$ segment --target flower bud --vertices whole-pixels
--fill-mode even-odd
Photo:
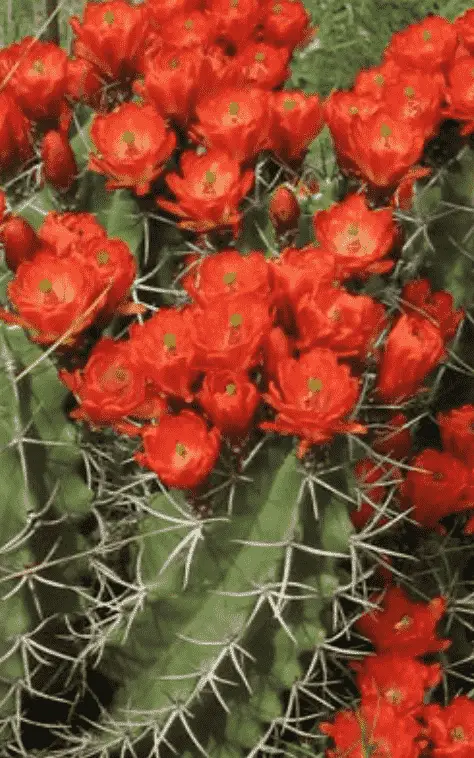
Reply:
[[[285,186],[281,185],[275,191],[272,196],[269,207],[269,211],[270,219],[278,235],[297,228],[300,214],[300,208],[297,200],[293,192]]]
[[[50,130],[45,136],[43,140],[41,151],[43,163],[43,173],[45,180],[51,184],[57,189],[63,192],[68,191],[71,187],[78,172],[75,157],[67,137],[64,133],[54,130]]]
[[[0,227],[0,239],[4,245],[5,253],[5,260],[9,268],[15,272],[20,263],[25,260],[31,260],[35,252],[39,246],[39,241],[34,230],[26,220],[20,216],[11,215]]]

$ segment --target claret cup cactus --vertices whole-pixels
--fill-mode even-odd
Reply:
[[[436,13],[426,6],[417,18],[394,18],[381,48],[343,80],[324,62],[334,54],[342,9],[298,0],[88,0],[70,12],[58,5],[53,15],[68,23],[67,42],[28,33],[0,49],[0,239],[3,257],[0,320],[2,479],[0,662],[0,755],[50,758],[326,756],[330,758],[469,758],[474,752],[472,653],[472,536],[474,532],[473,230],[474,14],[467,6]]]

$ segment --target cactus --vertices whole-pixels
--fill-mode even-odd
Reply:
[[[398,463],[374,448],[372,430],[383,425],[389,408],[374,401],[375,366],[368,363],[361,376],[361,392],[352,416],[370,429],[368,438],[349,432],[297,456],[296,437],[252,431],[245,446],[224,444],[219,461],[203,488],[189,491],[166,485],[153,472],[140,470],[133,458],[139,447],[128,432],[72,422],[67,416],[73,401],[57,370],[76,368],[75,357],[53,347],[33,345],[23,328],[0,325],[0,445],[2,454],[0,672],[0,743],[6,754],[58,758],[120,758],[167,756],[233,758],[279,755],[322,757],[325,744],[316,729],[329,712],[351,706],[356,694],[346,661],[367,653],[365,641],[353,630],[358,618],[373,606],[370,594],[386,567],[417,597],[449,596],[446,630],[454,644],[442,656],[446,671],[443,687],[452,696],[470,661],[470,621],[469,538],[455,530],[422,536],[411,518],[392,505],[400,482],[389,474],[383,501],[364,528],[357,530],[350,515],[367,494],[354,473],[355,463],[367,458],[375,464]],[[189,296],[180,286],[183,256],[198,252],[203,258],[229,246],[243,254],[259,248],[271,260],[287,245],[302,247],[315,241],[312,219],[360,185],[339,170],[334,141],[326,125],[311,143],[299,167],[286,166],[265,153],[256,160],[255,185],[244,201],[241,231],[233,240],[223,231],[199,233],[181,229],[149,200],[128,189],[107,190],[105,177],[88,169],[93,111],[81,103],[76,109],[71,143],[80,174],[75,188],[61,195],[50,185],[38,186],[38,164],[4,183],[9,205],[38,231],[48,211],[92,212],[109,237],[125,241],[139,267],[130,293],[139,325],[144,311],[189,303]],[[432,373],[428,390],[408,400],[409,425],[421,450],[437,433],[433,415],[458,403],[474,403],[472,383],[473,275],[472,197],[473,145],[448,120],[424,152],[431,174],[417,183],[411,209],[394,211],[405,235],[394,271],[357,282],[356,291],[383,301],[391,317],[398,310],[403,285],[417,277],[429,277],[434,291],[447,290],[466,315],[448,349],[448,359]],[[382,35],[364,9],[304,3],[320,27],[318,37],[293,56],[292,75],[284,86],[327,95],[333,89],[349,85],[360,67],[376,64],[391,33],[431,10],[429,2],[413,8],[397,2]],[[298,227],[280,236],[268,213],[272,192],[283,176],[299,201]],[[117,311],[101,333],[118,338],[127,332],[129,316]],[[83,360],[97,336],[92,328],[76,351]],[[445,15],[451,19],[468,7],[461,1],[449,4]],[[7,301],[6,283],[13,275],[3,265],[1,300]],[[347,25],[362,25],[361,34],[347,39]],[[304,194],[302,186],[318,185]],[[401,463],[403,476],[411,467]]]

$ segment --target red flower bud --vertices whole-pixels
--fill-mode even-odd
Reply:
[[[144,452],[135,454],[135,458],[140,465],[148,467],[155,472],[166,486],[184,489],[194,489],[204,482],[212,471],[218,457],[220,448],[220,432],[215,428],[208,431],[206,423],[203,419],[192,411],[185,410],[175,416],[163,414],[157,425],[145,428],[142,432]]]
[[[470,404],[466,404],[461,407],[453,409],[445,413],[438,413],[437,420],[439,426],[444,449],[461,460],[469,467],[474,469],[474,405]]]
[[[386,402],[397,402],[413,395],[419,388],[422,381],[438,364],[445,354],[443,338],[439,328],[426,319],[405,314],[400,317],[387,338],[378,377],[377,391],[381,399]]]
[[[463,463],[448,452],[442,452],[432,449],[426,449],[411,461],[411,467],[422,470],[409,470],[400,490],[403,505],[408,508],[412,508],[410,516],[425,528],[434,528],[439,520],[452,513],[474,508],[474,487],[471,472]]]
[[[248,378],[246,374],[229,370],[211,370],[206,374],[201,391],[196,395],[197,399],[214,426],[218,428],[224,437],[236,443],[247,435],[260,400],[260,396],[256,387]]]
[[[420,656],[430,652],[437,652],[447,649],[451,644],[450,640],[438,638],[436,634],[436,625],[445,612],[446,608],[446,600],[443,596],[432,599],[428,604],[412,602],[401,588],[391,586],[382,598],[382,608],[363,614],[356,622],[356,627],[359,632],[370,640],[378,652],[395,652],[409,656]],[[374,602],[378,598],[372,597],[370,601]]]
[[[300,215],[300,207],[293,191],[282,185],[276,189],[271,198],[269,206],[269,213],[270,219],[277,233],[281,235],[293,229],[297,228]]]
[[[41,155],[43,162],[43,173],[45,180],[51,184],[57,189],[63,192],[67,191],[71,188],[78,173],[78,170],[74,154],[67,137],[64,133],[52,130],[47,133],[43,139],[41,151]]]
[[[16,271],[21,262],[25,260],[31,260],[41,244],[34,230],[28,222],[20,216],[10,215],[2,224],[0,221],[0,239],[4,246],[5,252],[5,260],[8,266],[12,271]]]

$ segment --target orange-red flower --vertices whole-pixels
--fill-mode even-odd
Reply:
[[[244,255],[233,249],[219,251],[215,254],[201,258],[183,279],[182,284],[191,297],[203,307],[212,301],[236,295],[245,295],[252,296],[262,301],[270,300],[271,291],[270,278],[270,269],[267,261],[262,252],[258,251],[252,251]]]
[[[139,69],[139,61],[143,53],[148,30],[148,15],[146,4],[132,5],[124,0],[111,0],[101,3],[89,0],[85,5],[84,16],[82,23],[76,15],[68,19],[75,35],[73,50],[76,57],[83,58],[94,64],[106,79],[123,81],[133,76]]]
[[[448,64],[454,55],[457,43],[457,35],[455,26],[441,16],[433,14],[409,26],[393,35],[385,51],[385,59],[392,59],[403,68],[417,68],[430,73],[438,71]]]
[[[317,94],[307,94],[297,90],[286,90],[273,93],[270,100],[271,114],[273,125],[270,133],[269,144],[270,149],[283,160],[290,163],[301,160],[307,147],[318,134],[323,126],[323,113],[321,103]]]
[[[8,214],[2,219],[2,215],[0,212],[0,240],[4,247],[6,263],[11,270],[15,272],[22,260],[31,260],[40,246],[40,241],[31,225],[22,217],[18,215]]]
[[[418,70],[403,70],[398,73],[396,81],[390,82],[385,89],[384,104],[387,111],[397,120],[405,123],[409,128],[412,124],[422,129],[426,140],[432,137],[437,133],[442,116],[441,106],[444,99],[445,81],[443,76],[438,72],[430,75]]]
[[[151,184],[163,170],[164,164],[168,159],[176,146],[176,135],[168,130],[165,122],[151,105],[139,105],[135,103],[124,103],[116,108],[113,112],[105,115],[96,115],[89,131],[97,152],[90,155],[89,168],[107,176],[106,188],[110,190],[125,187],[133,189],[137,195],[146,195],[150,190]]]
[[[28,118],[35,121],[50,121],[59,119],[61,103],[66,92],[67,56],[65,51],[53,43],[35,40],[31,37],[26,37],[20,42],[16,57],[17,63],[14,67],[11,82],[11,88],[17,103]]]
[[[283,47],[277,47],[260,42],[250,42],[232,58],[229,63],[226,81],[237,86],[253,86],[268,90],[274,89],[281,85],[289,76],[288,64],[290,56],[289,51]]]
[[[281,434],[298,436],[301,440],[297,453],[301,458],[312,445],[325,443],[332,439],[335,434],[347,432],[354,433],[366,433],[366,428],[358,423],[345,420],[356,404],[359,392],[359,380],[351,375],[349,367],[339,363],[336,355],[333,351],[322,348],[315,348],[296,359],[288,359],[278,365],[276,381],[270,380],[268,393],[262,396],[277,412],[276,421],[260,423],[260,429],[273,430]]]
[[[466,404],[458,408],[455,408],[444,413],[438,413],[437,420],[439,426],[444,449],[461,460],[470,468],[474,470],[474,405],[470,404]]]
[[[446,95],[447,105],[443,112],[444,117],[458,120],[465,123],[461,130],[461,135],[466,135],[471,134],[474,130],[474,55],[459,58],[453,64],[448,71],[448,85],[446,91]]]
[[[91,324],[105,304],[106,292],[94,269],[76,254],[72,254],[66,258],[59,258],[54,252],[38,250],[32,260],[23,261],[18,267],[15,277],[8,285],[8,297],[19,315],[2,312],[1,319],[13,323],[17,323],[30,330],[30,338],[34,341],[43,344],[50,344],[65,336],[65,344],[72,342],[76,336]]]
[[[216,39],[225,44],[234,45],[237,49],[241,47],[249,40],[258,22],[261,12],[259,0],[207,0],[206,5],[206,13],[209,13],[213,20],[214,24]]]
[[[249,379],[246,373],[227,369],[207,371],[201,389],[196,398],[213,424],[220,430],[223,437],[228,439],[232,442],[236,442],[244,438],[250,430],[251,424],[260,400],[260,395],[255,385]]]
[[[464,47],[472,54],[474,53],[474,8],[472,8],[456,18],[453,24]]]
[[[349,135],[349,154],[362,176],[372,186],[387,189],[396,185],[408,171],[410,167],[420,159],[424,146],[425,136],[421,128],[412,123],[408,130],[405,123],[394,118],[385,110],[380,110],[365,119],[356,114]]]
[[[33,143],[31,135],[31,124],[20,109],[13,95],[6,92],[0,92],[0,174],[17,166],[25,161],[33,155]]]
[[[196,106],[197,122],[188,130],[192,138],[203,143],[208,148],[214,148],[228,153],[234,160],[244,163],[256,157],[266,146],[268,139],[268,93],[257,88],[248,88],[224,87],[217,93],[201,99]]]
[[[185,410],[175,416],[164,414],[156,425],[145,427],[141,433],[145,452],[135,454],[135,458],[139,464],[153,470],[165,485],[182,489],[194,489],[204,482],[210,474],[219,455],[220,447],[220,432],[215,428],[208,431],[206,422],[194,412]]]
[[[458,695],[444,708],[436,704],[426,705],[423,711],[423,718],[427,725],[427,730],[426,734],[432,743],[431,754],[434,758],[471,758],[474,750],[474,701],[465,695]]]
[[[396,82],[403,69],[392,59],[388,59],[381,64],[359,71],[355,79],[352,91],[355,95],[367,97],[381,104],[385,100],[387,88],[390,84]]]
[[[60,380],[76,395],[80,406],[69,414],[72,418],[84,420],[95,425],[108,424],[134,414],[146,400],[146,383],[140,364],[140,347],[133,341],[117,341],[107,337],[102,337],[93,349],[84,368],[69,372],[62,369],[59,373]]]
[[[106,240],[107,236],[105,230],[96,220],[93,214],[89,213],[67,212],[63,213],[52,211],[47,214],[38,232],[38,236],[42,242],[54,250],[58,256],[63,256],[75,251],[80,254],[82,245],[92,239]]]
[[[324,119],[330,129],[338,159],[339,164],[342,170],[347,173],[358,172],[359,169],[353,158],[350,137],[356,117],[366,120],[379,110],[380,103],[368,95],[359,95],[352,91],[333,91],[325,101],[323,105],[323,111]]]
[[[403,288],[401,294],[402,307],[405,312],[422,316],[428,319],[438,327],[445,342],[453,338],[465,314],[463,309],[453,310],[453,304],[454,298],[449,292],[445,291],[432,292],[430,283],[428,279],[420,279],[407,282]]]
[[[100,70],[94,64],[83,58],[68,58],[67,62],[66,83],[66,96],[74,101],[79,101],[83,102],[96,110],[101,110],[102,102],[106,102],[103,93],[104,82]]]
[[[397,652],[401,654],[415,657],[430,652],[437,652],[447,649],[452,642],[447,639],[440,639],[436,633],[436,626],[446,610],[446,599],[440,596],[432,599],[428,604],[421,602],[413,602],[400,587],[390,586],[382,599],[382,604],[379,609],[365,613],[356,621],[356,629],[371,641],[378,652]],[[375,602],[377,598],[372,596],[371,601]]]
[[[272,45],[285,47],[291,51],[296,47],[309,39],[310,16],[303,3],[299,0],[266,0],[261,12],[262,24],[261,35],[264,42]]]
[[[300,207],[294,191],[281,184],[273,193],[269,205],[269,216],[277,234],[281,235],[291,230],[297,229],[300,216]]]
[[[221,151],[209,150],[205,155],[199,155],[193,151],[186,151],[181,155],[180,166],[182,176],[171,174],[166,175],[166,182],[178,200],[173,202],[158,197],[156,201],[159,206],[183,219],[178,223],[181,228],[202,232],[220,228],[231,228],[236,237],[240,226],[241,216],[238,210],[238,205],[252,187],[254,180],[254,171],[249,169],[242,172],[240,164]]]
[[[342,279],[356,275],[365,275],[371,273],[384,273],[393,269],[393,261],[381,260],[389,254],[395,243],[398,231],[391,209],[386,208],[371,210],[363,193],[351,193],[344,200],[316,213],[313,220],[315,234],[321,245],[335,256],[337,277]]]
[[[105,303],[101,314],[102,318],[108,318],[113,314],[119,304],[125,301],[136,275],[136,261],[127,244],[118,238],[103,238],[95,236],[88,240],[83,240],[80,249],[80,256],[95,269],[96,276],[105,288],[109,287]]]
[[[193,50],[197,48],[204,51],[211,45],[215,37],[215,33],[214,20],[211,15],[196,10],[174,15],[166,21],[166,45],[180,51],[187,49]]]

